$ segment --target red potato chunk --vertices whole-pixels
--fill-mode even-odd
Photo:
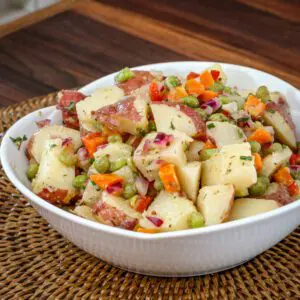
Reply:
[[[133,71],[134,75],[135,76],[131,79],[123,83],[118,84],[117,86],[122,89],[124,90],[125,95],[130,95],[131,93],[145,85],[150,83],[154,78],[154,76],[148,71]]]

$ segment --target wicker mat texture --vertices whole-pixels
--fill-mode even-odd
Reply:
[[[12,185],[6,177],[1,167],[0,172],[0,299],[151,299],[300,299],[300,229],[295,231],[283,241],[261,255],[239,267],[216,274],[189,278],[162,278],[138,275],[111,266],[79,249],[62,237],[43,220]],[[4,132],[18,119],[34,110],[54,104],[55,100],[55,93],[45,97],[35,98],[23,103],[0,109],[0,132]]]

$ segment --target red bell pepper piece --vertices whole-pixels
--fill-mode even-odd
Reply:
[[[142,196],[144,197],[139,197],[137,200],[136,204],[135,205],[135,210],[142,213],[143,212],[147,209],[151,202],[152,202],[153,198],[149,196]]]
[[[217,81],[218,77],[219,79],[220,71],[216,70],[215,70],[211,70],[211,74],[214,80]]]
[[[150,83],[149,87],[149,91],[150,97],[152,101],[162,101],[163,97],[163,96],[160,92],[158,86],[159,85],[155,82],[151,82],[153,83]]]
[[[300,194],[300,191],[298,186],[296,182],[294,181],[293,183],[288,186],[288,190],[290,195],[292,196],[296,196]]]
[[[187,76],[186,80],[187,79],[188,80],[196,78],[200,76],[200,74],[194,72],[190,72]]]
[[[290,164],[293,165],[300,165],[300,154],[292,154],[290,158]]]

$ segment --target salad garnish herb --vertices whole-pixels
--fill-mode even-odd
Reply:
[[[22,138],[21,136],[15,138],[11,137],[10,138],[13,143],[17,146],[18,150],[20,149],[22,143],[27,140],[27,136],[25,135],[24,134]]]

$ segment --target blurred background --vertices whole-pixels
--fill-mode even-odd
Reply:
[[[300,88],[300,0],[124,0],[0,0],[0,106],[16,103],[32,97],[44,95],[65,88],[78,88],[100,77],[116,71],[126,66],[133,66],[166,61],[195,60],[225,62],[250,66],[273,74]]]

